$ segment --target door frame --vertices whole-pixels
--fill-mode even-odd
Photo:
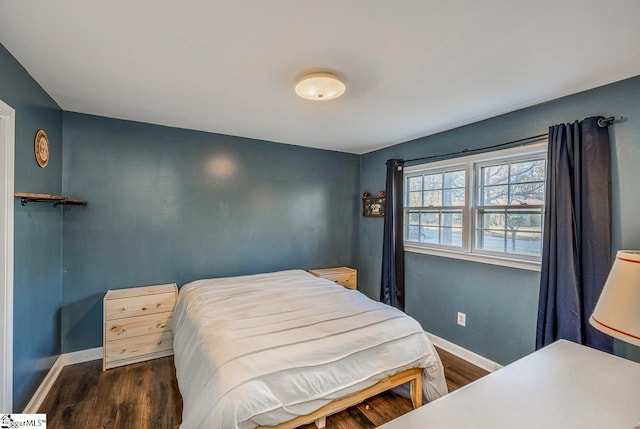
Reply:
[[[7,413],[12,412],[13,404],[13,294],[14,272],[14,173],[15,151],[15,110],[0,99],[0,312],[0,372],[0,412]]]

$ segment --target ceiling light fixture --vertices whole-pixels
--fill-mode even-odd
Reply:
[[[346,87],[344,83],[338,79],[336,75],[326,72],[319,72],[304,76],[297,84],[295,88],[296,93],[301,97],[305,99],[317,101],[325,101],[337,98],[344,94]]]

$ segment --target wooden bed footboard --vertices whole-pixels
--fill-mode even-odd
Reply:
[[[373,396],[408,382],[410,382],[410,394],[412,403],[414,408],[419,408],[422,404],[422,368],[413,368],[393,375],[361,391],[333,401],[313,412],[309,414],[300,416],[275,426],[258,426],[258,429],[293,429],[299,426],[314,422],[318,428],[323,428],[326,424],[326,417],[333,414],[355,405]]]

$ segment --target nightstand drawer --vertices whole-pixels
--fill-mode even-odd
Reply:
[[[351,289],[355,289],[356,285],[355,276],[351,274],[345,274],[339,273],[341,274],[330,274],[322,276],[322,278],[333,281],[338,284]]]
[[[125,318],[110,320],[106,321],[105,328],[105,341],[107,342],[143,335],[165,332],[170,330],[169,326],[172,316],[172,312],[161,313]]]
[[[175,293],[168,293],[154,294],[127,298],[111,299],[106,301],[105,314],[106,320],[110,320],[170,311],[174,308],[176,300]]]
[[[156,354],[164,352],[172,351],[173,339],[171,331],[156,333],[147,335],[117,340],[109,342],[109,346],[105,352],[104,359],[107,368],[118,366],[119,361],[125,361],[126,364],[131,363],[132,358],[140,358],[140,361],[154,358]]]
[[[330,268],[309,270],[309,274],[310,273],[318,277],[324,278],[330,280],[347,288],[352,289],[357,289],[357,270],[346,267],[337,267],[335,268]]]

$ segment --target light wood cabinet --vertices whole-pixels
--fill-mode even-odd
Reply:
[[[350,289],[357,289],[357,271],[354,269],[346,267],[335,267],[333,268],[315,269],[309,270],[309,273],[317,277],[325,278]]]
[[[178,290],[176,284],[149,286],[107,291],[104,300],[103,370],[142,361],[173,355],[173,337],[170,327],[170,323],[177,298]]]

